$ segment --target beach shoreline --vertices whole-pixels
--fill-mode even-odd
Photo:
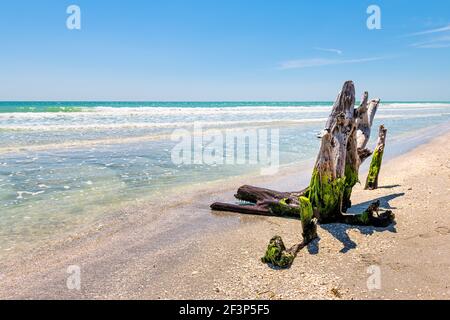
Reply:
[[[371,298],[449,298],[450,294],[445,284],[449,283],[448,272],[443,272],[441,268],[450,268],[448,212],[449,179],[441,178],[449,175],[448,159],[450,151],[447,144],[450,135],[448,131],[440,137],[385,162],[381,174],[382,189],[374,191],[364,191],[357,186],[352,201],[361,209],[368,201],[380,198],[392,207],[397,217],[396,233],[388,230],[381,231],[368,228],[347,228],[341,225],[319,227],[320,243],[301,252],[290,270],[272,270],[259,261],[270,238],[278,233],[289,243],[295,243],[300,237],[301,229],[299,221],[211,212],[208,205],[217,200],[230,200],[238,185],[250,182],[269,187],[282,186],[282,191],[306,185],[309,168],[305,168],[304,181],[298,179],[300,175],[286,174],[270,182],[270,178],[246,180],[242,177],[214,191],[208,186],[210,191],[194,198],[178,199],[171,205],[169,196],[159,212],[149,212],[148,207],[131,207],[121,210],[111,218],[111,223],[99,226],[87,234],[75,235],[29,254],[18,255],[0,262],[1,285],[0,298],[48,299],[52,298],[75,299],[101,298],[106,299],[167,299],[212,298],[288,299],[341,298],[348,299]],[[384,289],[371,291],[366,288],[367,268],[373,265],[381,266]],[[79,266],[82,274],[81,291],[68,290],[66,284],[68,266]],[[418,265],[420,259],[412,259],[418,252],[429,259],[426,270]],[[182,213],[183,223],[174,223],[173,216]],[[430,280],[440,274],[442,287]],[[417,281],[414,285],[407,281],[411,276]],[[412,171],[409,167],[412,163],[417,164]],[[434,200],[436,192],[442,195]],[[440,170],[441,177],[434,175]]]

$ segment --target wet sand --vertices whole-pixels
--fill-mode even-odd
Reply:
[[[279,233],[289,246],[300,240],[301,228],[299,220],[270,217],[243,216],[235,214],[210,212],[209,204],[217,200],[230,200],[236,188],[241,184],[248,183],[285,190],[296,190],[306,186],[309,168],[305,167],[303,173],[284,173],[277,178],[253,178],[250,182],[246,177],[209,185],[196,191],[200,196],[184,195],[182,189],[167,196],[158,203],[142,205],[112,213],[108,220],[58,241],[40,247],[33,252],[12,254],[0,262],[0,298],[5,299],[175,299],[397,299],[450,298],[450,159],[449,133],[440,137],[407,153],[384,162],[380,177],[380,190],[364,191],[362,186],[356,186],[352,199],[354,212],[361,211],[374,199],[380,199],[382,206],[393,210],[396,216],[396,225],[386,229],[363,227],[350,227],[338,224],[320,226],[318,230],[320,239],[301,251],[289,270],[274,270],[259,261],[271,236]],[[81,290],[68,290],[67,285],[67,268],[73,265],[79,266],[81,271]],[[381,289],[368,290],[369,266],[374,266],[381,271]]]

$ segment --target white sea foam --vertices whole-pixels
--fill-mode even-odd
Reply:
[[[22,196],[27,195],[35,196],[41,194],[42,194],[46,191],[31,192],[25,191],[18,191],[17,194],[17,198],[15,198],[19,200],[25,198]]]
[[[215,115],[219,114],[224,115],[243,114],[241,115],[250,114],[254,115],[259,114],[294,113],[322,113],[330,110],[332,106],[324,106],[306,107],[302,106],[278,107],[269,107],[262,106],[258,107],[235,107],[213,108],[181,108],[159,107],[125,108],[102,107],[94,108],[80,112],[70,113],[57,113],[53,112],[31,113],[0,113],[0,119],[21,119],[25,118],[30,119],[61,119],[82,118],[105,117],[128,116],[141,116],[145,115],[152,116],[168,116],[177,115],[181,116],[190,115]]]
[[[145,122],[106,123],[69,124],[49,125],[30,124],[28,125],[0,125],[0,130],[21,131],[73,131],[96,130],[108,130],[135,129],[188,128],[196,124],[205,127],[240,127],[244,126],[251,127],[256,126],[279,125],[287,125],[309,123],[325,122],[327,119],[325,116],[318,118],[296,119],[279,119],[257,120],[204,121],[200,121],[196,119],[190,121],[176,122],[163,122],[159,123]],[[376,119],[390,119],[399,118],[406,119],[421,118],[438,117],[450,115],[450,113],[440,113],[412,114],[379,114]]]
[[[441,103],[437,102],[433,103],[429,102],[421,102],[419,103],[415,102],[409,103],[404,102],[400,103],[381,103],[382,108],[383,106],[389,108],[415,108],[413,109],[422,108],[450,108],[450,103]]]
[[[259,115],[282,114],[296,114],[323,113],[329,112],[331,108],[331,105],[303,106],[262,106],[214,107],[182,107],[123,107],[119,108],[103,106],[91,108],[81,108],[82,111],[78,112],[60,113],[56,112],[22,113],[0,113],[0,120],[25,119],[87,119],[99,117],[110,117],[125,116],[129,117],[138,116],[191,116],[214,115]],[[435,110],[445,108],[450,108],[450,104],[446,103],[382,103],[379,109],[392,111],[399,110]]]
[[[178,122],[152,123],[137,123],[133,122],[121,123],[97,124],[84,124],[70,125],[72,124],[62,125],[7,125],[0,126],[0,130],[10,130],[15,131],[19,130],[34,131],[62,131],[91,130],[123,129],[141,129],[145,128],[149,129],[154,128],[177,128],[190,127],[194,125],[194,123],[207,127],[218,127],[241,126],[257,126],[273,124],[305,123],[320,122],[326,121],[326,118],[310,118],[308,119],[291,120],[285,119],[260,120],[224,121],[212,121],[208,122],[204,121]]]

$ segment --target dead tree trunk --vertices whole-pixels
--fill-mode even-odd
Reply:
[[[308,197],[311,201],[313,209],[320,222],[335,221],[345,209],[343,205],[345,189],[348,187],[346,179],[346,169],[349,168],[347,156],[349,144],[349,140],[353,137],[355,124],[354,110],[355,96],[355,90],[353,82],[347,81],[344,85],[334,104],[324,132],[322,136],[321,148],[319,152],[315,167],[313,171]],[[356,144],[354,144],[354,150],[356,153]]]
[[[377,145],[374,151],[367,178],[365,188],[367,190],[373,190],[378,188],[378,179],[381,168],[382,160],[384,152],[385,146],[386,141],[387,129],[386,130],[382,124],[379,129],[379,133]]]
[[[351,195],[353,187],[359,182],[359,168],[362,162],[366,160],[372,153],[366,146],[370,138],[371,129],[374,117],[376,113],[380,100],[376,99],[372,100],[368,104],[368,92],[365,92],[362,98],[360,106],[354,111],[356,120],[351,130],[347,148],[345,173],[346,181],[343,198],[342,211],[345,212],[351,207]]]

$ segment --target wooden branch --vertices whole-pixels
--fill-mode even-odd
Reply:
[[[372,127],[375,115],[377,111],[381,100],[379,99],[373,99],[369,104],[368,108],[368,112],[369,126]]]
[[[294,208],[298,208],[298,198],[307,192],[308,188],[300,191],[292,192],[281,192],[264,188],[254,187],[256,186],[243,185],[245,186],[240,187],[235,195],[236,199],[254,204],[255,205],[242,204],[244,205],[222,203],[218,202],[211,205],[211,209],[215,211],[224,211],[233,212],[252,215],[292,217],[299,218],[299,214],[293,210],[275,210],[282,200],[284,205]]]
[[[380,99],[371,100],[369,104],[367,104],[367,100],[356,110],[357,116],[356,124],[357,136],[357,146],[358,150],[362,150],[366,148],[367,144],[369,141],[371,133],[371,129],[375,115],[378,109],[378,106],[380,102]]]
[[[365,146],[363,139],[358,139],[358,133],[362,132],[363,124],[368,123],[368,118],[367,114],[368,108],[368,99],[369,95],[367,91],[365,91],[361,100],[360,106],[355,110],[354,115],[354,119],[349,127],[350,132],[347,149],[346,160],[348,167],[347,169],[350,169],[354,171],[356,175],[358,174],[360,163],[361,165],[361,159],[360,155],[364,155],[366,151],[363,151]],[[370,136],[370,126],[364,126],[366,131],[364,136]]]
[[[365,160],[373,154],[373,152],[366,148],[364,149],[358,149],[358,155],[360,159],[360,163],[364,162]]]
[[[377,145],[374,151],[372,161],[370,165],[369,171],[366,182],[365,189],[373,190],[378,188],[378,179],[381,168],[382,160],[384,152],[386,140],[387,130],[382,124],[379,129],[379,135]]]
[[[368,105],[369,94],[368,91],[365,91],[361,100],[361,103],[357,110],[358,112],[364,109],[366,112]]]
[[[219,211],[232,212],[252,215],[273,216],[273,214],[271,214],[267,208],[262,208],[255,205],[238,205],[218,202],[211,204],[211,209],[215,211]]]
[[[299,198],[307,192],[308,188],[300,191],[292,192],[283,192],[246,185],[240,187],[235,197],[240,200],[255,204],[254,205],[248,204],[241,205],[235,204],[230,204],[217,202],[211,205],[211,209],[215,211],[225,211],[253,215],[286,217],[301,218],[298,211],[299,205]]]
[[[353,225],[366,226],[383,227],[387,227],[394,222],[395,216],[390,210],[380,210],[380,201],[378,200],[372,203],[362,214],[352,215],[342,215],[341,222],[346,224]]]
[[[281,192],[273,190],[262,188],[247,185],[243,185],[245,186],[240,187],[235,195],[235,198],[252,203],[256,203],[260,201],[275,200],[280,200],[288,198],[297,197],[304,195],[307,189],[295,192]]]

